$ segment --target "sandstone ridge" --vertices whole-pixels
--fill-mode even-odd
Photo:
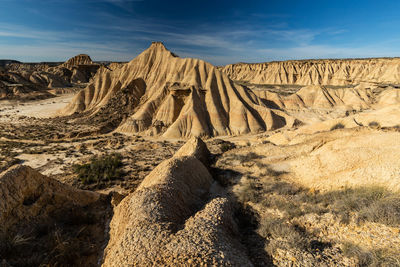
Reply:
[[[157,166],[143,181],[137,190],[129,195],[116,207],[114,215],[110,225],[110,240],[105,251],[104,266],[162,265],[167,266],[198,265],[217,265],[252,266],[237,238],[237,227],[233,219],[233,210],[230,202],[225,196],[213,196],[210,191],[213,180],[206,167],[199,159],[206,157],[205,144],[200,140],[192,140],[176,155]]]
[[[358,84],[362,82],[396,84],[400,83],[400,58],[376,58],[374,59],[365,59],[311,60],[287,61],[259,63],[241,63],[228,65],[220,69],[233,80],[246,81],[255,84],[286,84],[309,85],[341,85]]]

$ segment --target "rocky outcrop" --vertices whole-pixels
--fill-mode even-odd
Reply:
[[[28,166],[16,165],[0,174],[0,266],[98,266],[98,262],[102,259],[104,247],[108,240],[108,224],[112,214],[110,199],[106,196],[95,192],[80,190],[43,175]]]
[[[70,59],[60,66],[62,67],[71,70],[72,72],[70,79],[71,84],[72,83],[86,83],[90,81],[91,79],[95,74],[99,68],[100,66],[99,64],[95,64],[91,59],[89,55],[84,54],[80,54]]]
[[[6,89],[1,89],[2,98],[13,98],[32,97],[37,98],[38,96],[47,97],[52,94],[44,92],[49,89],[70,87],[76,84],[84,83],[88,83],[96,73],[100,65],[93,63],[88,55],[78,55],[61,64],[57,63],[26,63],[10,62],[5,65],[4,69],[0,74],[0,81]]]
[[[237,227],[233,219],[232,204],[225,196],[213,196],[210,191],[213,180],[206,167],[199,159],[203,158],[207,153],[204,143],[198,139],[193,139],[181,149],[179,153],[172,158],[163,162],[152,171],[143,181],[137,190],[125,198],[116,208],[110,226],[110,240],[105,250],[103,266],[152,266],[156,265],[171,266],[181,266],[185,265],[198,266],[202,265],[235,266],[252,266],[237,238]]]
[[[61,65],[61,66],[66,68],[71,69],[74,67],[81,65],[90,65],[94,64],[89,55],[84,54],[80,54],[76,56],[72,58],[71,58]]]
[[[209,164],[211,154],[207,147],[207,146],[200,138],[196,137],[193,137],[187,141],[185,145],[184,145],[175,153],[175,157],[184,156],[192,156],[196,158],[202,162],[205,166],[208,166]]]
[[[396,141],[400,136],[399,132],[393,131],[384,132],[368,127],[357,127],[354,120],[367,126],[371,122],[375,122],[379,126],[380,122],[374,120],[375,115],[367,113],[368,117],[363,118],[361,114],[348,119],[333,120],[337,123],[342,123],[347,129],[329,130],[334,125],[332,121],[323,122],[327,127],[323,128],[320,124],[315,124],[301,128],[286,135],[279,133],[268,137],[268,141],[281,146],[277,150],[282,159],[279,163],[290,169],[290,180],[300,184],[306,188],[312,188],[323,191],[338,190],[345,188],[356,188],[362,186],[381,186],[398,193],[400,189],[400,184],[395,175],[400,171],[400,165],[397,159],[400,155],[400,146]],[[399,106],[392,115],[387,110],[379,114],[379,118],[391,120],[392,126],[399,117]]]
[[[233,80],[244,81],[256,84],[287,84],[310,85],[341,85],[358,84],[362,82],[396,84],[400,83],[400,58],[376,58],[374,59],[365,59],[311,60],[288,61],[260,63],[241,63],[228,65],[220,69],[225,73]]]
[[[4,71],[6,72],[0,73],[0,99],[21,98],[29,97],[36,98],[50,97],[52,95],[45,91],[44,91],[42,86],[34,82],[30,81],[30,75],[26,75],[26,72],[17,73]]]
[[[162,43],[153,43],[150,47],[130,62],[113,70],[104,67],[99,70],[92,83],[85,90],[78,93],[74,100],[61,112],[65,115],[82,112],[96,114],[119,92],[132,92],[138,104],[133,108],[129,117],[118,127],[118,131],[129,133],[141,132],[152,135],[161,134],[166,137],[214,136],[219,135],[233,135],[251,133],[257,133],[267,130],[279,128],[293,123],[293,119],[281,110],[272,109],[266,105],[251,91],[242,86],[235,84],[224,74],[212,65],[201,60],[188,58],[183,59],[176,56],[165,48]],[[143,81],[144,87],[138,86],[139,81]]]
[[[126,63],[117,62],[113,62],[107,65],[107,67],[108,69],[113,70],[123,67]]]
[[[41,174],[28,166],[20,165],[16,165],[0,174],[0,226],[0,234],[5,232],[19,224],[30,222],[31,223],[38,222],[47,218],[50,213],[71,207],[77,206],[82,207],[95,202],[99,199],[99,194],[92,192],[75,189],[71,187]]]

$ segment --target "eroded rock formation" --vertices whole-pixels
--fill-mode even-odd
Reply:
[[[97,266],[102,257],[102,252],[107,241],[107,233],[106,226],[111,215],[111,206],[106,196],[95,192],[80,190],[43,175],[28,166],[16,165],[0,174],[0,266],[7,266]]]
[[[187,144],[172,158],[163,162],[152,171],[143,181],[137,190],[128,196],[116,207],[114,215],[110,225],[110,240],[105,251],[105,258],[103,266],[152,266],[156,265],[171,266],[180,266],[187,265],[198,266],[202,264],[209,265],[252,266],[244,250],[237,238],[237,227],[233,219],[233,210],[231,202],[225,196],[213,196],[210,192],[213,180],[205,165],[199,160],[207,156],[206,146],[199,138]]]
[[[359,86],[354,88],[345,88],[333,89],[318,85],[310,85],[302,88],[295,93],[288,96],[284,96],[267,90],[254,90],[253,92],[262,99],[271,105],[284,109],[302,109],[306,108],[319,109],[332,109],[359,110],[368,108],[372,103],[372,90],[369,88],[364,88]]]
[[[76,84],[85,83],[89,82],[101,65],[93,63],[88,55],[79,55],[70,59],[66,62],[60,65],[53,63],[28,63],[8,62],[0,72],[0,98],[26,97],[26,96],[34,98],[47,97],[51,95],[47,90],[54,88],[61,88],[70,87]]]
[[[51,213],[60,209],[76,206],[85,206],[91,203],[96,202],[99,198],[99,194],[93,192],[74,189],[55,180],[43,175],[27,166],[21,165],[15,165],[15,166],[0,174],[0,194],[1,198],[0,205],[0,234],[9,230],[9,228],[24,222],[30,222],[44,220]]]
[[[96,114],[109,103],[118,92],[130,92],[133,96],[135,104],[129,117],[119,126],[118,130],[122,132],[144,132],[148,134],[162,134],[167,137],[213,136],[220,135],[232,135],[261,132],[267,130],[279,128],[293,123],[294,119],[280,110],[270,108],[250,90],[242,86],[233,83],[227,76],[212,65],[201,60],[189,58],[182,59],[167,50],[162,43],[153,43],[150,47],[130,62],[116,69],[101,68],[90,85],[85,90],[78,93],[74,100],[61,112],[65,114],[72,114],[78,112],[85,112],[85,114]]]
[[[228,75],[232,80],[245,81],[256,84],[287,84],[310,85],[340,85],[357,84],[363,82],[398,84],[400,83],[400,58],[377,58],[375,59],[354,59],[322,60],[305,60],[276,62],[258,63],[241,63],[228,65],[222,68],[222,71]]]

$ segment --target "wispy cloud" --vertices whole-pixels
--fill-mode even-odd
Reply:
[[[80,53],[84,51],[90,51],[95,58],[112,60],[114,56],[118,60],[128,60],[140,51],[139,46],[134,43],[141,40],[149,42],[155,40],[164,41],[167,45],[177,48],[183,56],[199,57],[217,64],[224,64],[238,61],[251,60],[256,57],[260,59],[271,58],[275,55],[286,55],[281,57],[315,55],[318,47],[311,46],[312,41],[321,31],[315,32],[305,29],[272,29],[268,28],[260,29],[239,28],[233,31],[223,28],[203,26],[205,28],[196,33],[184,33],[180,28],[166,25],[159,21],[149,21],[137,19],[115,18],[117,17],[105,13],[100,15],[104,20],[113,21],[113,23],[99,25],[87,23],[82,25],[81,30],[57,31],[40,30],[30,27],[0,23],[0,36],[27,39],[32,41],[30,45],[9,45],[3,44],[0,48],[0,56],[10,55],[31,58],[34,53],[35,58],[46,57],[51,53],[55,55],[67,55],[71,57],[71,53]],[[295,48],[285,49],[268,48],[263,42],[253,41],[260,36],[268,36],[267,39],[278,40],[293,44]],[[217,49],[224,51],[225,55],[219,55],[206,49],[210,48]],[[96,31],[92,31],[94,28],[102,32],[102,41],[97,40]],[[186,46],[185,51],[180,46]],[[332,50],[325,49],[330,52],[331,55]],[[133,25],[128,27],[125,25]]]
[[[59,31],[53,30],[54,31],[48,30],[44,30],[31,27],[5,23],[0,23],[0,35],[4,37],[8,36],[9,37],[13,37],[29,39],[40,41],[51,41],[71,39],[83,39],[87,36],[84,31],[72,30],[57,30]]]
[[[47,59],[62,60],[78,53],[89,53],[95,60],[130,60],[148,45],[152,41],[162,41],[175,52],[186,57],[198,57],[219,65],[243,61],[257,62],[270,60],[310,58],[383,56],[397,54],[397,49],[383,51],[371,46],[357,47],[344,43],[332,45],[327,42],[320,42],[321,37],[337,39],[348,33],[348,29],[332,27],[323,28],[315,27],[310,28],[291,25],[288,21],[291,15],[283,14],[271,14],[253,13],[248,17],[224,23],[207,22],[195,23],[189,27],[185,21],[180,21],[179,17],[166,19],[130,14],[143,0],[68,0],[77,3],[99,3],[114,10],[118,8],[129,11],[117,14],[103,8],[88,14],[88,18],[83,21],[71,19],[67,17],[52,17],[52,20],[70,27],[63,27],[59,30],[55,27],[41,27],[22,24],[0,23],[0,57],[35,60]],[[36,6],[26,7],[29,12],[44,16]],[[65,3],[65,0],[42,0],[49,3]],[[267,23],[252,23],[252,18],[269,21]],[[380,47],[390,46],[381,43]],[[394,48],[393,42],[389,45]],[[0,0],[2,2],[12,0]]]
[[[400,56],[400,49],[395,49],[383,50],[378,47],[374,46],[363,46],[355,48],[353,47],[340,46],[320,45],[307,45],[305,46],[293,47],[284,49],[278,48],[269,48],[256,50],[254,53],[262,58],[275,59],[285,60],[290,59],[302,59],[325,58],[356,58],[375,57],[396,56]]]

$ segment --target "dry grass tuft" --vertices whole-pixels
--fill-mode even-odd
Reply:
[[[340,122],[336,124],[331,127],[330,130],[332,131],[337,129],[341,129],[345,128],[345,125],[342,123]]]

